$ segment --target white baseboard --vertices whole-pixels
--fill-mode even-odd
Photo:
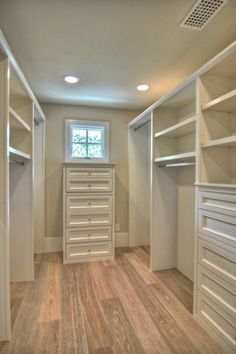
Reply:
[[[58,252],[62,251],[63,247],[63,238],[61,237],[44,237],[43,242],[43,253],[54,252]]]
[[[62,237],[44,237],[43,242],[43,253],[54,252],[58,252],[62,251],[63,247],[63,241]],[[127,247],[129,243],[128,237],[128,233],[124,233],[120,232],[119,233],[115,233],[115,247]]]
[[[123,233],[121,232],[117,232],[119,233],[115,233],[115,247],[127,247],[129,245],[129,241],[128,232]]]

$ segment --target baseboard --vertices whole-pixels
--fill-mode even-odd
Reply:
[[[63,248],[63,238],[61,237],[44,237],[43,242],[43,253],[54,252],[61,252]]]
[[[119,233],[115,233],[115,247],[127,247],[129,245],[129,241],[128,232],[123,233],[121,232],[117,232]]]

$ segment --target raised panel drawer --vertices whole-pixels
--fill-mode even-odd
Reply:
[[[234,318],[236,317],[236,286],[235,286],[219,277],[214,273],[203,267],[199,265],[198,270],[198,289],[202,291],[206,296],[210,298],[227,313]]]
[[[70,195],[66,197],[67,214],[71,215],[90,214],[97,214],[110,212],[112,208],[112,197],[108,195],[100,196],[72,196]]]
[[[92,244],[88,243],[80,244],[66,244],[66,259],[69,260],[74,260],[95,258],[102,257],[110,256],[112,253],[112,243],[110,242],[105,243],[99,242],[101,243],[96,243]]]
[[[200,291],[198,293],[198,315],[203,322],[204,323],[213,330],[216,335],[225,343],[230,350],[227,350],[228,353],[236,353],[236,320],[220,308],[212,301]]]
[[[101,192],[105,193],[106,192],[112,192],[112,179],[110,178],[105,178],[97,179],[89,177],[87,178],[73,178],[67,179],[66,188],[67,192],[96,192]]]
[[[84,177],[103,178],[111,178],[112,176],[112,168],[67,168],[67,180],[72,179]]]
[[[200,190],[198,194],[198,206],[203,209],[232,216],[236,217],[236,196],[235,194],[231,194],[216,192],[202,191]]]
[[[67,228],[65,232],[66,234],[66,242],[70,243],[79,242],[103,241],[107,241],[111,240],[111,227],[109,226],[107,227],[86,228]]]
[[[207,210],[199,209],[198,212],[198,232],[223,243],[225,243],[231,246],[236,247],[236,218],[229,216],[217,213],[212,212]]]
[[[198,243],[198,262],[202,265],[208,269],[221,277],[232,284],[234,286],[236,286],[236,250],[232,248],[232,252],[224,249],[218,246],[211,243],[205,241],[199,238]]]
[[[67,221],[66,226],[69,227],[78,227],[85,226],[83,227],[90,226],[107,226],[112,224],[112,214],[111,211],[99,214],[87,214],[75,215],[67,213],[66,220]]]

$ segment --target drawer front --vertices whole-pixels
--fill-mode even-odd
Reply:
[[[87,177],[102,178],[111,178],[112,176],[112,168],[80,168],[76,167],[78,168],[67,168],[67,174],[66,172],[67,178],[67,180],[72,179]]]
[[[89,177],[87,178],[73,178],[67,179],[66,188],[68,193],[69,192],[104,192],[112,192],[112,179],[110,178],[103,178],[97,179]]]
[[[198,296],[198,314],[202,321],[208,325],[217,335],[219,337],[232,349],[232,353],[236,352],[236,320],[221,309],[212,301],[207,297],[199,291]]]
[[[200,264],[221,277],[232,284],[232,285],[236,286],[236,250],[232,248],[232,252],[223,249],[213,244],[200,239],[198,241],[198,261]]]
[[[221,193],[215,192],[203,191],[199,191],[198,196],[198,207],[207,210],[232,216],[236,217],[236,195],[234,194]]]
[[[236,318],[236,286],[235,286],[224,280],[215,274],[204,267],[199,265],[198,270],[198,289],[208,297],[212,299],[215,303],[231,316]]]
[[[67,214],[71,215],[90,214],[94,214],[109,213],[112,209],[112,197],[108,195],[100,196],[72,196],[70,195],[66,197],[66,200]]]
[[[229,216],[205,210],[199,209],[198,212],[198,232],[209,237],[234,247],[236,247],[236,218]]]
[[[66,244],[66,259],[69,260],[75,260],[88,258],[104,257],[112,255],[112,243],[110,242],[105,243],[99,242],[101,243],[88,244],[90,243],[78,244]]]
[[[111,240],[111,227],[109,226],[107,227],[86,228],[67,228],[65,232],[66,232],[66,242],[70,243],[79,242],[103,241],[107,241]]]
[[[111,211],[106,213],[96,214],[83,214],[79,215],[69,214],[67,213],[66,221],[66,225],[67,227],[94,226],[107,226],[112,224],[112,215]]]

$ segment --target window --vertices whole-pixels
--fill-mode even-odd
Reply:
[[[109,162],[109,123],[107,122],[88,121],[72,120],[65,120],[65,162]]]

